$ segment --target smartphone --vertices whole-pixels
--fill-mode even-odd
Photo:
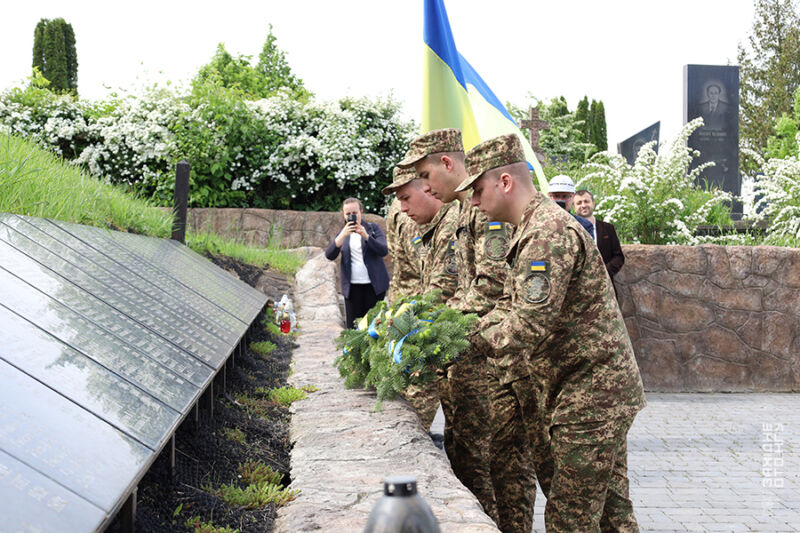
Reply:
[[[355,214],[349,214],[347,217],[347,218],[348,223],[352,223],[355,224],[357,220],[357,215]]]

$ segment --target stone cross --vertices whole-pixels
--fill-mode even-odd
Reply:
[[[521,122],[521,128],[529,130],[530,143],[532,148],[538,159],[543,164],[545,160],[545,155],[539,144],[539,134],[540,130],[549,129],[549,122],[539,118],[539,109],[531,107],[529,111],[530,115],[530,119],[523,119]]]

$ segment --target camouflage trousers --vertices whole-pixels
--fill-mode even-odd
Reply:
[[[534,505],[536,493],[536,478],[531,444],[525,421],[533,419],[536,407],[533,398],[533,390],[529,379],[525,378],[509,383],[501,385],[502,371],[495,369],[490,360],[488,367],[488,393],[492,432],[490,446],[490,469],[496,500],[498,517],[496,521],[499,528],[503,533],[528,533],[532,530]]]
[[[445,370],[440,372],[439,387],[439,396],[445,418],[444,445],[453,470],[460,481],[475,495],[487,514],[496,521],[498,519],[493,486],[490,474],[490,452],[491,426],[489,412],[486,357],[470,348]]]
[[[423,386],[411,385],[407,387],[403,393],[404,398],[409,401],[419,416],[425,431],[429,431],[439,405],[438,388],[437,380]]]
[[[629,481],[627,475],[627,434],[634,417],[624,417],[605,421],[552,426],[549,431],[539,431],[537,436],[530,439],[537,441],[534,445],[537,477],[547,500],[545,511],[546,531],[551,532],[567,532],[580,531],[590,533],[608,532],[635,533],[639,531],[629,494]]]

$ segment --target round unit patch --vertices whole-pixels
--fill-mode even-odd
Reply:
[[[448,254],[446,259],[445,270],[447,274],[452,275],[457,275],[458,273],[457,262],[455,254]]]
[[[526,302],[535,304],[543,302],[549,297],[551,290],[551,285],[549,279],[545,273],[535,273],[528,276],[523,283],[522,292],[522,297]]]
[[[485,241],[485,251],[488,258],[495,260],[500,260],[505,259],[508,249],[508,241],[504,234],[489,235]]]

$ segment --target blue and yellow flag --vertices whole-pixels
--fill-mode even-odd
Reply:
[[[422,132],[445,128],[457,128],[461,130],[465,152],[483,141],[497,136],[512,133],[519,135],[530,167],[535,173],[542,191],[547,192],[547,182],[540,164],[529,143],[522,134],[518,126],[503,105],[483,80],[456,48],[443,0],[424,0],[424,30],[425,54],[423,82],[424,88],[422,122]]]

